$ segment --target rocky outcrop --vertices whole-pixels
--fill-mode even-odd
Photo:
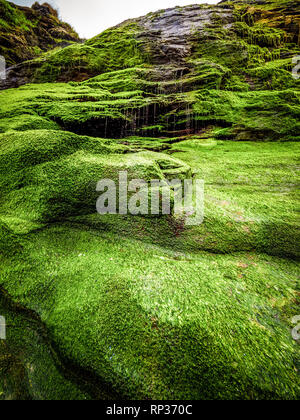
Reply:
[[[223,6],[193,5],[183,8],[175,8],[159,11],[151,17],[147,16],[139,20],[138,22],[143,31],[138,35],[138,39],[142,40],[145,49],[151,57],[151,61],[156,64],[179,63],[185,63],[187,58],[191,56],[192,52],[193,42],[201,36],[205,36],[209,37],[209,32],[208,28],[214,26],[216,19],[219,19],[219,25],[228,30],[234,22],[233,11],[232,7]]]
[[[135,135],[177,137],[201,133],[211,127],[218,127],[218,137],[222,139],[247,140],[254,138],[258,140],[295,140],[298,136],[294,121],[297,113],[286,116],[284,106],[279,107],[275,92],[297,88],[297,82],[292,76],[292,59],[300,53],[295,29],[300,15],[293,0],[280,6],[278,2],[223,2],[218,5],[197,5],[161,10],[143,17],[126,21],[85,42],[50,51],[36,59],[17,64],[8,69],[6,80],[2,82],[2,89],[17,87],[28,83],[71,82],[83,83],[78,88],[72,87],[70,96],[62,98],[57,106],[47,100],[41,107],[37,102],[34,112],[53,121],[62,128],[77,134],[117,139]],[[280,103],[290,104],[290,94],[281,95]],[[279,115],[286,120],[285,126],[273,124]],[[48,13],[47,6],[36,6],[42,16]],[[270,110],[261,107],[262,101],[268,104]],[[254,124],[257,118],[260,114],[259,124]]]
[[[0,315],[7,317],[7,339],[0,348],[0,398],[69,399],[81,398],[130,400],[299,399],[300,381],[297,344],[291,334],[291,318],[298,313],[297,289],[299,249],[299,221],[297,215],[297,176],[300,133],[300,84],[292,74],[293,58],[300,53],[294,34],[296,12],[289,22],[293,1],[258,2],[236,2],[168,9],[123,23],[85,42],[53,50],[10,68],[4,87],[27,86],[0,91]],[[100,195],[99,180],[110,180],[121,187],[119,175],[126,171],[129,180],[166,181],[189,179],[205,180],[204,219],[200,225],[184,226],[185,212],[175,211],[173,191],[169,214],[130,214],[124,214],[121,189],[116,187],[112,202],[113,214],[97,214],[96,207]],[[139,191],[140,200],[129,185],[126,205],[152,199],[153,195],[134,182]],[[1,304],[2,289],[9,301],[13,314]],[[203,195],[197,191],[194,201],[202,207]],[[38,6],[41,17],[48,13],[48,6]],[[165,188],[154,189],[163,200]]]
[[[73,42],[79,42],[79,36],[69,24],[60,21],[57,11],[52,8],[49,4],[45,3],[42,5],[35,3],[31,8],[18,6],[12,3],[7,2],[4,0],[0,0],[0,55],[4,56],[9,66],[17,64],[23,61],[32,59],[40,55],[43,51],[47,51],[57,46],[66,46]]]
[[[241,7],[241,9],[248,20],[248,22],[267,25],[272,28],[276,28],[284,31],[290,36],[290,40],[300,45],[300,4],[298,0],[285,1],[283,0],[240,0],[230,1],[224,0],[219,4],[225,6],[229,4],[233,4],[237,7]]]
[[[162,10],[140,18],[129,20],[106,31],[81,45],[76,44],[61,51],[54,51],[35,60],[28,61],[9,69],[6,82],[2,83],[2,88],[15,87],[31,82],[55,82],[82,81],[107,72],[145,65],[151,65],[157,76],[156,81],[176,80],[188,75],[190,80],[199,76],[199,63],[210,62],[210,68],[223,72],[232,71],[236,74],[241,72],[250,65],[254,66],[262,60],[285,59],[299,54],[299,29],[300,15],[299,2],[292,0],[283,2],[262,0],[257,2],[246,1],[222,2],[217,5],[195,5]],[[57,37],[69,27],[59,23],[55,12],[47,5],[34,5],[32,9],[26,9],[27,16],[38,13],[42,22],[51,16],[51,21],[56,23],[46,32],[50,36]],[[252,91],[257,85],[251,75],[245,74],[241,83],[247,82]],[[176,92],[183,84],[177,83],[173,87],[169,86],[169,91]],[[39,41],[44,50],[48,46],[47,42]],[[65,41],[73,34],[66,32]],[[39,24],[39,31],[43,31],[43,25]],[[44,39],[42,35],[36,37]],[[253,60],[254,55],[258,58]]]

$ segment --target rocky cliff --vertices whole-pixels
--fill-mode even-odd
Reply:
[[[162,80],[176,78],[177,73],[184,75],[193,71],[197,73],[197,60],[210,60],[217,65],[224,64],[231,70],[241,72],[247,68],[266,62],[288,58],[299,51],[300,40],[299,35],[300,10],[298,1],[272,1],[262,0],[257,2],[235,1],[223,1],[216,6],[204,5],[197,5],[160,11],[138,19],[131,20],[111,29],[79,46],[70,47],[62,52],[58,51],[17,68],[18,77],[11,84],[20,84],[30,81],[59,81],[84,80],[108,71],[129,68],[139,65],[151,65],[157,73],[158,81],[160,74]],[[35,15],[40,10],[49,11],[51,19],[59,25],[54,12],[46,6],[42,7],[36,5],[26,13]],[[58,33],[65,33],[65,38],[76,38],[75,34],[66,33],[66,26],[53,26],[55,27],[47,31],[58,37]],[[14,39],[14,43],[17,51],[21,40]],[[39,25],[38,30],[43,32],[43,26]],[[42,35],[37,33],[36,40]]]
[[[72,109],[72,102],[68,101],[68,111],[56,113],[52,109],[51,118],[65,128],[80,134],[98,135],[118,138],[132,134],[147,135],[181,135],[197,133],[209,126],[220,127],[219,138],[258,139],[296,138],[297,131],[282,107],[278,109],[275,91],[296,88],[299,83],[292,77],[293,57],[300,55],[299,38],[299,3],[294,1],[262,1],[249,3],[248,2],[222,2],[217,5],[197,5],[158,11],[147,16],[125,22],[81,44],[75,44],[65,48],[52,51],[35,59],[8,69],[7,80],[2,83],[2,87],[13,87],[28,83],[82,81],[88,93],[81,100],[81,116],[78,120]],[[260,107],[262,97],[268,97],[267,102],[271,108],[268,112]],[[131,101],[121,102],[119,97],[127,91]],[[274,116],[278,114],[287,121],[283,127]],[[231,112],[233,96],[241,98],[235,104],[235,112]],[[259,125],[254,124],[257,114],[261,115]],[[91,102],[95,111],[90,114]],[[212,91],[207,97],[205,89]],[[245,106],[251,111],[244,113]]]
[[[2,0],[0,2],[0,55],[4,56],[7,62],[8,66],[37,57],[43,52],[58,46],[65,46],[73,42],[78,42],[79,38],[77,34],[69,24],[60,21],[57,11],[52,8],[49,4],[45,3],[41,5],[38,3],[33,4],[32,8],[19,6]]]

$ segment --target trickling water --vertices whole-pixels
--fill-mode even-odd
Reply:
[[[157,121],[156,117],[157,111],[157,105],[155,102],[154,107],[154,112],[153,110],[154,114],[153,116],[154,124],[155,125]]]
[[[183,93],[183,70],[181,70],[180,79],[180,92]]]

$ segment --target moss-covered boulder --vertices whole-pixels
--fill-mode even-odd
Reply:
[[[300,96],[299,81],[292,77],[293,57],[300,54],[298,34],[299,17],[298,2],[290,1],[223,1],[217,5],[197,5],[163,10],[121,24],[83,43],[53,50],[11,69],[0,98],[0,314],[8,319],[7,344],[0,343],[0,399],[104,399],[116,397],[134,399],[300,399],[299,344],[291,335],[292,319],[299,312],[299,190],[298,185]],[[176,178],[205,180],[204,222],[196,226],[186,226],[181,218],[170,215],[97,214],[97,182],[104,177],[118,181],[119,171],[125,171],[133,178],[168,180]],[[49,7],[35,5],[34,9],[44,16]],[[27,334],[20,331],[14,333],[15,325],[23,325]],[[22,10],[9,6],[19,16]]]

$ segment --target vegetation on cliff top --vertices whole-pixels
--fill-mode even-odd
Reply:
[[[37,2],[31,8],[18,6],[4,0],[0,0],[0,54],[4,56],[9,66],[39,56],[42,52],[58,46],[67,45],[73,42],[79,42],[78,35],[71,26],[59,20],[57,12],[47,2],[40,6]]]

